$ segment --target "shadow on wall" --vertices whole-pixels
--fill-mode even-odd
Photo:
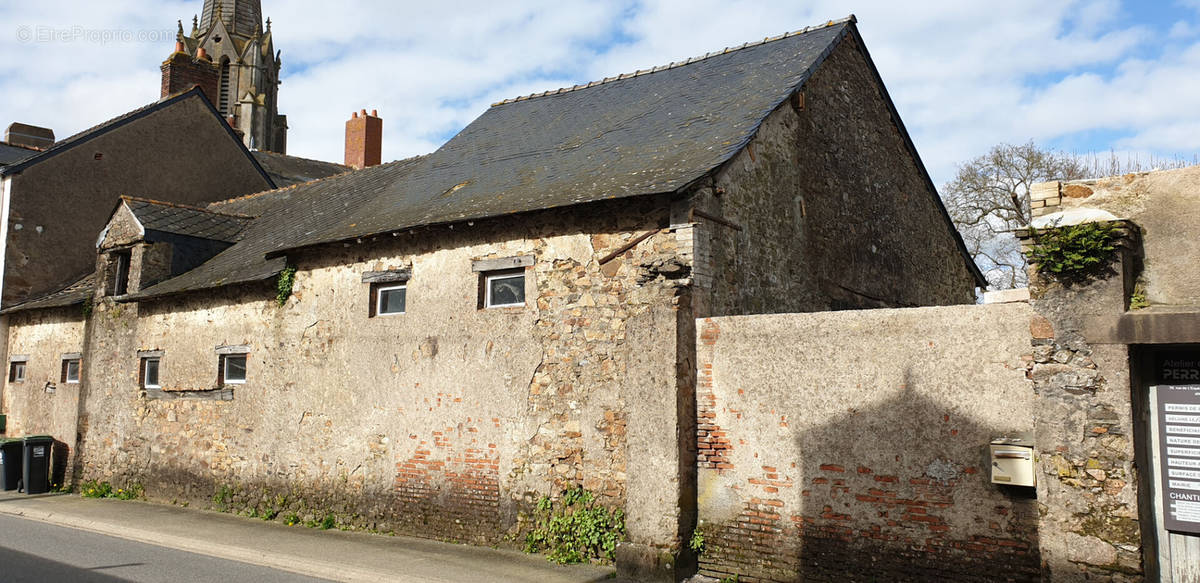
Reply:
[[[1037,506],[1030,489],[990,485],[988,442],[1009,429],[979,426],[965,416],[956,416],[944,402],[933,401],[916,389],[908,372],[905,384],[896,397],[860,410],[854,410],[798,437],[797,449],[804,455],[802,474],[806,480],[800,534],[799,565],[806,578],[828,577],[843,580],[902,580],[1011,581],[1038,580],[1040,567]],[[823,452],[843,454],[824,460]]]
[[[784,468],[762,466],[763,475],[748,478],[740,496],[745,505],[737,519],[718,528],[708,554],[702,558],[704,572],[722,576],[737,573],[742,581],[1040,581],[1040,564],[1037,505],[1032,489],[990,485],[988,442],[1011,428],[981,426],[962,414],[963,408],[925,396],[906,372],[905,382],[895,396],[814,424],[789,416],[790,425],[813,427],[799,433],[794,442],[796,457]]]

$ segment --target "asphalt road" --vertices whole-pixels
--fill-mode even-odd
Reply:
[[[127,582],[150,583],[176,583],[180,582],[211,583],[251,582],[255,583],[312,582],[327,581],[293,573],[166,548],[43,523],[33,520],[0,515],[0,583],[28,582],[33,583],[56,582],[105,583]]]

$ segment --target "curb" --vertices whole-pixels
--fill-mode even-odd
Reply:
[[[304,556],[270,553],[247,548],[172,535],[107,522],[85,519],[67,514],[24,508],[10,508],[0,505],[0,513],[61,526],[187,552],[266,567],[307,576],[351,583],[374,583],[379,581],[394,580],[396,573],[375,571],[344,564],[331,564],[325,561],[317,561]],[[444,579],[422,579],[431,583],[454,583]]]

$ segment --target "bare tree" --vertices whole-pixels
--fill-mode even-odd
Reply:
[[[1012,230],[1030,225],[1029,187],[1034,183],[1055,180],[1073,180],[1085,177],[1085,168],[1074,156],[1059,152],[1044,150],[1030,142],[1022,145],[1000,144],[992,148],[988,153],[960,165],[954,179],[943,186],[942,195],[949,213],[962,235],[968,249],[993,288],[1003,289],[1024,286],[1027,282],[1024,259]]]

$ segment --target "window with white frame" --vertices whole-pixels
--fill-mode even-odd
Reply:
[[[64,356],[62,361],[61,374],[61,382],[73,384],[79,382],[80,376],[80,369],[81,359],[77,356]]]
[[[219,361],[219,385],[242,384],[247,383],[247,353],[232,353],[220,354]]]
[[[376,284],[374,287],[374,315],[379,316],[395,315],[404,314],[406,309],[406,283],[399,284]]]
[[[523,306],[525,302],[525,269],[516,269],[484,273],[483,277],[484,293],[484,307],[490,308],[495,307],[502,307]]]
[[[152,357],[141,357],[141,371],[140,375],[142,388],[161,388],[160,379],[160,375],[161,357],[156,356]]]

